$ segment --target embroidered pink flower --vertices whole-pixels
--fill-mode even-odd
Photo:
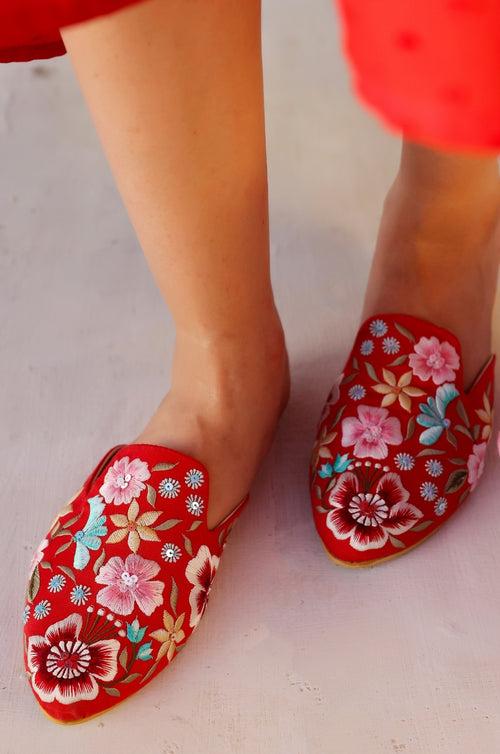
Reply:
[[[468,475],[468,482],[471,486],[471,491],[475,488],[484,471],[487,442],[473,445],[472,452],[469,456],[467,461]]]
[[[212,582],[215,576],[219,562],[219,557],[211,554],[209,549],[206,545],[202,545],[199,549],[197,555],[188,562],[185,574],[187,579],[193,586],[190,593],[189,600],[191,610],[190,627],[196,627],[200,621],[206,607]]]
[[[390,417],[387,409],[362,405],[358,407],[358,418],[352,417],[342,420],[342,447],[354,446],[354,455],[360,458],[370,457],[377,459],[387,458],[388,452],[388,445],[398,445],[403,441],[400,422],[396,417]]]
[[[151,615],[156,608],[162,604],[162,594],[164,587],[164,583],[160,581],[152,581],[153,577],[157,575],[160,569],[159,565],[154,561],[145,559],[135,553],[127,556],[125,563],[120,556],[113,556],[101,567],[95,581],[100,584],[106,584],[104,588],[99,591],[96,598],[97,602],[107,607],[110,611],[122,615],[129,615],[133,610],[135,604],[146,615]]]
[[[414,353],[410,354],[409,359],[409,365],[417,377],[424,381],[431,379],[437,386],[447,382],[455,380],[455,373],[458,369],[460,364],[457,352],[453,346],[446,341],[440,342],[434,335],[430,338],[422,337],[414,347]]]
[[[99,690],[99,681],[104,682],[113,680],[117,671],[117,656],[120,645],[118,640],[111,638],[94,641],[92,636],[86,637],[82,627],[83,619],[79,614],[75,613],[49,627],[44,636],[30,636],[28,642],[27,661],[33,688],[43,702],[51,702],[56,701],[66,705],[83,700],[91,700],[97,697]]]
[[[339,476],[329,495],[329,501],[333,508],[326,516],[326,525],[338,540],[350,540],[350,546],[359,551],[378,549],[385,545],[390,535],[400,535],[412,528],[423,515],[421,511],[413,505],[408,503],[409,493],[403,486],[398,475],[391,472],[383,474],[373,488],[357,475],[351,472],[345,472]]]
[[[137,459],[130,461],[128,455],[116,461],[108,470],[103,483],[99,491],[106,503],[114,503],[115,505],[128,504],[140,494],[145,488],[144,482],[150,478],[150,474],[147,463]]]
[[[47,539],[44,539],[40,544],[33,555],[30,566],[30,574],[34,574],[33,573],[38,564],[39,565],[43,558],[44,552],[49,543]]]

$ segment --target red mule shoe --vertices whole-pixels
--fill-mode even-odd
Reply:
[[[208,529],[206,517],[209,493],[208,473],[203,465],[190,457],[161,446],[142,444],[117,446],[106,454],[75,498],[59,514],[33,558],[24,613],[25,630],[24,652],[26,668],[33,692],[43,711],[58,723],[80,722],[104,712],[140,690],[176,657],[200,622],[229,532],[247,501],[247,496],[215,529]]]
[[[361,327],[341,377],[329,395],[320,421],[310,469],[311,498],[315,523],[324,547],[333,560],[343,565],[355,567],[373,565],[405,553],[425,540],[453,515],[477,484],[484,468],[486,449],[491,435],[495,356],[491,357],[468,391],[464,391],[460,344],[454,335],[440,327],[407,315],[385,314],[371,317]]]

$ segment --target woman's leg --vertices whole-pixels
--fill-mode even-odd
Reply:
[[[486,360],[491,350],[491,322],[500,258],[500,239],[498,235],[500,203],[500,179],[496,157],[462,155],[442,152],[404,142],[399,172],[386,200],[374,259],[365,301],[364,313],[366,317],[379,312],[401,312],[424,318],[449,329],[457,335],[463,346],[465,382],[469,385]]]
[[[209,525],[215,525],[244,495],[269,444],[288,395],[288,369],[282,329],[274,303],[269,271],[267,189],[260,38],[260,0],[219,0],[209,3],[198,0],[152,0],[118,13],[64,30],[63,36],[122,196],[154,276],[176,324],[176,344],[170,390],[137,441],[164,444],[197,457],[209,467],[211,486]]]

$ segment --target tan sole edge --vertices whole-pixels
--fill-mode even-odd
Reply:
[[[383,558],[360,562],[355,562],[345,561],[335,558],[328,550],[325,544],[322,542],[323,547],[328,557],[337,565],[347,568],[352,569],[367,568],[391,561],[406,554],[425,542],[443,527],[440,526],[420,540],[412,545]]]

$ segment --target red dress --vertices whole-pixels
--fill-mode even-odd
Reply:
[[[353,70],[355,87],[360,97],[391,127],[410,139],[439,147],[500,151],[500,0],[338,0],[344,25],[345,48]],[[129,5],[139,0],[0,0],[0,62],[27,60],[64,54],[59,28]]]

